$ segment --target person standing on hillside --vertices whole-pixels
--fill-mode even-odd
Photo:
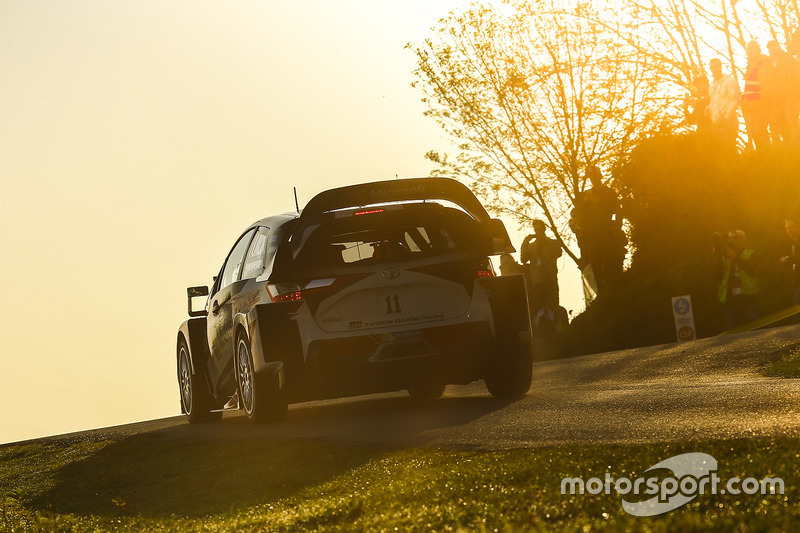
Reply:
[[[741,102],[742,114],[744,118],[750,143],[757,149],[764,148],[770,144],[768,109],[766,98],[762,85],[764,79],[769,77],[768,71],[770,67],[767,57],[763,54],[757,41],[751,41],[746,44],[747,65],[745,77],[745,86]]]
[[[573,211],[573,220],[581,224],[573,224],[580,234],[576,233],[582,255],[581,260],[591,265],[598,292],[602,291],[621,275],[627,248],[627,239],[622,228],[622,220],[620,214],[620,202],[616,192],[603,182],[601,170],[596,165],[589,165],[586,170],[586,176],[593,186],[585,191]]]
[[[532,317],[536,317],[540,310],[544,309],[550,313],[549,318],[554,321],[559,307],[559,300],[558,271],[557,260],[562,254],[562,249],[559,242],[546,236],[546,224],[541,220],[534,220],[532,224],[535,233],[526,237],[521,246],[521,262],[527,269],[530,292],[529,296],[531,305]]]
[[[722,60],[713,57],[708,64],[713,78],[710,85],[710,99],[708,109],[709,118],[711,122],[711,129],[714,139],[721,144],[734,147],[739,133],[739,123],[737,111],[741,98],[741,93],[738,84],[731,75],[725,74],[722,69]]]
[[[754,250],[750,246],[745,232],[740,229],[729,234],[727,239],[722,239],[715,243],[715,253],[719,258],[721,270],[721,279],[718,289],[718,298],[724,307],[728,327],[732,329],[739,325],[758,319],[760,315],[757,299],[759,292],[759,281],[757,275],[758,260]]]

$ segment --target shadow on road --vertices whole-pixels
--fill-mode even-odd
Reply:
[[[109,443],[88,458],[70,463],[56,472],[50,488],[31,501],[33,508],[85,516],[138,515],[151,518],[182,517],[194,518],[235,511],[293,496],[307,488],[316,486],[390,453],[409,440],[424,446],[424,431],[438,427],[464,424],[509,405],[487,397],[466,397],[444,398],[427,406],[416,405],[408,398],[365,397],[331,404],[318,403],[293,407],[286,422],[263,426],[252,426],[240,415],[226,415],[221,424],[191,425],[180,419],[171,427],[125,436],[95,434],[98,439],[110,438]]]

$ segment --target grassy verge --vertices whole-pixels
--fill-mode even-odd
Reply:
[[[119,440],[52,441],[0,448],[0,531],[63,530],[166,531],[173,530],[366,531],[586,531],[604,527],[634,531],[669,531],[714,528],[739,531],[786,530],[800,522],[797,463],[800,439],[786,438],[584,447],[571,446],[494,452],[424,449],[367,448],[313,441],[177,439],[151,433]],[[675,511],[655,517],[639,518],[624,513],[619,494],[561,495],[560,484],[563,477],[603,478],[607,472],[616,478],[650,476],[643,471],[660,461],[687,451],[709,453],[718,460],[720,479],[777,476],[785,480],[785,495],[702,495]]]
[[[800,347],[794,349],[780,359],[767,365],[761,372],[766,376],[771,377],[800,378]]]

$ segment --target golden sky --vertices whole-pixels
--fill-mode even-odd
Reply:
[[[177,327],[186,317],[186,286],[208,284],[236,237],[251,222],[265,216],[294,209],[292,186],[297,187],[301,207],[316,193],[330,187],[374,180],[427,175],[433,166],[422,157],[431,148],[448,148],[434,122],[424,117],[419,93],[410,87],[413,56],[403,45],[420,42],[439,18],[465,0],[212,1],[208,0],[65,1],[9,0],[0,3],[0,165],[3,192],[0,213],[0,275],[6,286],[0,311],[0,402],[4,407],[0,442],[179,414],[174,352]]]

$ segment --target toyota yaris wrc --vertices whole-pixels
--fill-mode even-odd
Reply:
[[[505,399],[525,395],[531,384],[532,348],[526,289],[522,275],[495,278],[489,256],[514,251],[502,221],[492,219],[471,191],[457,181],[444,178],[420,178],[360,184],[326,191],[314,197],[300,213],[277,215],[254,222],[233,244],[211,288],[189,287],[189,319],[180,326],[177,337],[177,365],[181,407],[191,423],[220,419],[222,409],[240,407],[254,423],[284,418],[289,403],[407,389],[411,396],[422,400],[439,398],[447,384],[464,384],[483,379],[491,395]],[[207,296],[204,310],[192,310],[193,297]]]

